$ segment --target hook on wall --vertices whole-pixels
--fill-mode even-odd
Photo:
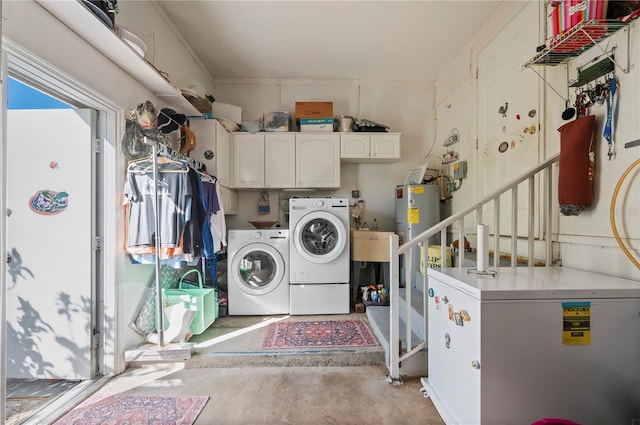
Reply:
[[[505,102],[505,105],[499,107],[498,112],[500,114],[504,117],[506,117],[507,116],[508,104],[509,103]]]

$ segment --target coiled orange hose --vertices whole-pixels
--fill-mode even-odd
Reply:
[[[627,168],[620,178],[614,190],[610,206],[610,221],[614,236],[619,245],[622,249],[625,254],[639,270],[640,268],[640,262],[635,258],[633,256],[629,250],[624,244],[618,232],[615,220],[615,206],[619,190],[624,180],[628,175],[634,167],[640,165],[640,159],[638,159]]]

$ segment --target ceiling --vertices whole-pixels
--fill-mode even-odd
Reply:
[[[472,0],[408,1],[174,1],[160,0],[161,5],[214,79],[339,79],[418,82],[434,80],[454,58],[502,1]]]

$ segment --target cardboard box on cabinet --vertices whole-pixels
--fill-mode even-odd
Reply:
[[[301,118],[320,118],[333,117],[333,102],[323,101],[316,101],[312,102],[295,102],[295,117],[296,123],[299,127]]]

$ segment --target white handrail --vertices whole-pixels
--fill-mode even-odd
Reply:
[[[424,314],[423,331],[424,339],[411,346],[411,289],[411,266],[412,258],[411,251],[425,245],[431,236],[440,233],[441,247],[440,268],[446,268],[446,230],[448,226],[458,222],[459,259],[457,267],[462,268],[464,261],[464,221],[466,216],[473,212],[477,214],[478,225],[483,222],[482,208],[487,204],[493,201],[494,209],[494,259],[493,266],[497,268],[499,264],[500,195],[512,191],[511,240],[511,266],[515,267],[517,263],[517,230],[518,184],[528,180],[529,199],[528,230],[527,241],[528,267],[534,267],[534,227],[535,211],[533,207],[535,200],[535,176],[543,170],[546,185],[539,184],[546,189],[543,201],[542,214],[544,232],[540,237],[545,239],[545,264],[548,268],[552,262],[552,250],[551,217],[553,185],[552,180],[552,165],[559,161],[560,153],[550,157],[542,163],[492,192],[469,206],[426,230],[400,247],[398,235],[394,234],[390,235],[389,249],[390,257],[390,320],[388,382],[400,381],[400,364],[427,344],[427,299],[428,279],[426,271],[427,263],[423,275],[423,310]],[[405,279],[407,308],[405,312],[406,336],[406,352],[402,355],[400,342],[399,275],[400,255],[405,255]]]

